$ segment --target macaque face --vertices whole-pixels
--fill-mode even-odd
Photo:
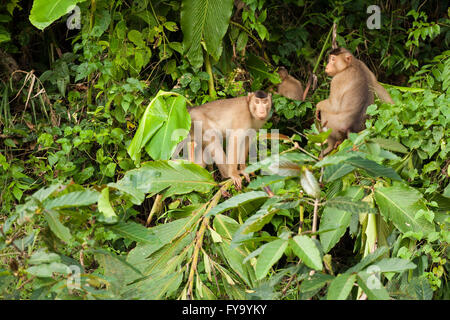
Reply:
[[[349,55],[339,54],[341,55],[330,55],[328,63],[325,69],[325,72],[330,76],[334,76],[339,73],[346,69],[350,64],[351,62],[351,56]]]
[[[268,118],[272,103],[271,96],[271,94],[269,94],[264,98],[260,98],[254,95],[251,98],[249,104],[249,108],[251,113],[255,119],[261,120],[265,120]]]
[[[284,68],[280,68],[278,72],[279,75],[282,81],[283,80],[286,78],[287,78],[288,74],[287,70]]]

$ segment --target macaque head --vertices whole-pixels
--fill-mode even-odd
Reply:
[[[329,60],[327,65],[325,69],[325,72],[330,76],[334,76],[344,70],[352,64],[353,60],[354,59],[352,54],[347,50],[343,48],[339,48],[332,50],[329,55]]]
[[[288,76],[289,75],[287,70],[283,67],[280,67],[278,71],[278,73],[281,79],[282,80],[286,79]]]
[[[256,119],[261,120],[265,120],[268,118],[269,114],[272,104],[271,93],[268,94],[261,90],[259,90],[253,93],[249,93],[247,97],[248,105],[252,116]]]

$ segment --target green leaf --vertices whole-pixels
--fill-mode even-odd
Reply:
[[[379,272],[402,272],[406,270],[411,270],[417,268],[415,264],[405,259],[397,258],[386,258],[372,265],[379,268]]]
[[[133,222],[121,222],[109,227],[113,232],[127,239],[141,243],[149,243],[156,244],[160,243],[160,240],[151,229],[145,227],[140,224]]]
[[[388,150],[401,153],[407,153],[408,151],[408,149],[402,145],[402,144],[395,140],[388,139],[382,138],[375,138],[371,140],[377,143],[383,148],[387,150]]]
[[[55,211],[50,209],[48,210],[44,210],[44,216],[50,228],[55,235],[66,243],[70,241],[72,236],[71,237],[70,230],[62,224],[59,220],[59,214]]]
[[[345,162],[357,168],[364,169],[367,173],[373,177],[383,177],[390,178],[394,180],[402,181],[401,177],[391,168],[380,165],[374,161],[358,157],[356,157],[345,160]]]
[[[148,143],[147,143],[145,148],[148,154],[155,160],[166,160],[170,159],[176,148],[177,144],[181,142],[188,134],[191,124],[191,119],[186,107],[186,99],[182,96],[178,96],[176,97],[169,97],[163,105],[162,105],[167,115],[164,122],[153,135]]]
[[[252,232],[256,232],[262,229],[266,224],[270,222],[273,216],[278,210],[270,209],[264,206],[264,207],[259,210],[245,221],[241,228],[241,233],[243,234],[247,234]]]
[[[352,289],[356,280],[356,274],[339,274],[331,283],[328,289],[327,296],[327,300],[346,300]]]
[[[105,187],[101,192],[98,198],[98,209],[101,214],[102,212],[102,216],[100,217],[100,221],[106,223],[113,223],[117,222],[118,218],[109,200],[109,187]]]
[[[99,196],[99,192],[92,190],[87,190],[83,191],[78,191],[67,193],[55,198],[47,199],[44,203],[44,207],[47,209],[60,208],[58,209],[65,208],[74,207],[87,206],[93,204],[97,202]]]
[[[347,270],[346,273],[355,273],[360,271],[377,260],[381,257],[389,252],[389,249],[386,247],[378,247],[374,252],[369,254],[365,257],[358,263],[352,267]]]
[[[224,238],[231,240],[236,231],[240,228],[240,224],[238,222],[231,218],[225,215],[224,215],[219,214],[215,216],[213,223],[214,228],[217,233]]]
[[[252,192],[243,193],[233,197],[221,203],[212,209],[207,215],[208,217],[211,216],[218,214],[249,202],[254,200],[268,197],[267,193],[260,191],[250,191]]]
[[[45,252],[42,248],[37,251],[33,253],[31,257],[27,260],[28,264],[36,265],[46,263],[59,262],[61,259],[59,255],[58,254]]]
[[[377,213],[376,209],[372,208],[368,202],[362,201],[353,201],[352,198],[348,197],[336,197],[326,201],[326,206],[329,207],[335,208],[340,210],[352,213]]]
[[[333,207],[326,206],[323,212],[319,227],[320,239],[321,244],[325,253],[329,252],[338,242],[345,233],[349,225],[350,225],[352,213],[349,211],[343,210]],[[359,200],[363,195],[363,189],[358,187],[351,187],[345,191],[337,194],[342,197],[347,197],[353,200]]]
[[[387,291],[381,283],[377,276],[374,274],[366,271],[362,271],[357,273],[357,280],[358,284],[365,293],[370,300],[389,300],[390,297]]]
[[[435,231],[434,225],[431,223],[423,216],[416,219],[415,218],[416,213],[421,209],[427,211],[422,194],[418,191],[408,186],[396,185],[398,186],[386,187],[379,187],[375,188],[375,200],[379,208],[382,215],[387,219],[393,222],[396,228],[405,233],[409,231],[420,232],[425,236],[429,233]]]
[[[336,180],[346,175],[351,172],[355,169],[355,167],[351,165],[343,163],[339,163],[334,165],[328,166],[325,167],[324,174],[323,179],[324,177],[324,181],[329,182]]]
[[[146,147],[147,152],[156,160],[163,159],[167,160],[171,157],[177,144],[185,138],[189,131],[191,123],[190,117],[186,109],[186,99],[180,96],[166,100],[165,96],[177,95],[176,93],[159,91],[147,107],[140,121],[139,126],[127,150],[132,160],[136,163],[140,163],[140,155],[142,148]],[[167,145],[162,144],[167,142]]]
[[[32,8],[30,14],[29,19],[32,24],[39,29],[42,30],[61,17],[66,14],[70,12],[74,8],[77,3],[85,1],[83,0],[56,0],[52,1],[44,0],[34,0]]]
[[[280,259],[288,245],[288,241],[280,239],[278,239],[271,242],[267,243],[264,247],[257,260],[255,268],[256,278],[259,280],[265,277],[269,271],[272,266]]]
[[[53,273],[68,274],[70,273],[69,267],[64,264],[57,262],[53,262],[49,264],[43,264],[30,267],[25,270],[30,274],[39,277],[49,278],[53,276]]]
[[[316,272],[311,278],[308,278],[304,280],[301,284],[300,289],[302,292],[315,291],[320,289],[328,283],[332,281],[332,280],[336,278],[332,276],[327,274],[319,273]]]
[[[199,68],[203,62],[203,57],[201,41],[204,40],[206,50],[215,60],[219,60],[222,50],[222,39],[227,31],[233,7],[233,0],[198,0],[194,1],[188,0],[183,0],[181,7],[181,15],[180,22],[183,35],[183,45],[188,58],[193,67]]]
[[[185,194],[194,191],[202,193],[210,191],[216,184],[210,173],[199,165],[179,160],[177,161],[165,161],[160,160],[144,163],[141,168],[131,170],[126,173],[123,178],[116,183],[110,185],[119,189],[126,189],[131,190],[136,189],[144,194],[151,193],[155,194],[167,189],[164,194],[167,197],[177,194]]]
[[[309,267],[316,270],[322,270],[323,266],[321,256],[319,251],[317,247],[312,239],[306,236],[302,235],[297,235],[289,241],[290,246],[296,255]]]

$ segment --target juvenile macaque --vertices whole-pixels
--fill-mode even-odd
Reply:
[[[377,81],[376,77],[367,67],[364,63],[357,59],[347,50],[343,48],[337,48],[330,52],[329,60],[325,70],[328,75],[333,77],[330,87],[330,93],[329,98],[318,103],[316,109],[316,116],[319,121],[319,112],[321,123],[325,130],[332,128],[331,133],[327,140],[328,146],[322,154],[326,154],[333,149],[348,136],[348,132],[358,132],[365,129],[366,112],[367,106],[374,103],[374,92],[376,92],[380,99],[393,104],[393,101],[388,93]]]
[[[215,101],[190,109],[191,123],[191,127],[190,138],[195,147],[193,160],[204,167],[208,164],[216,163],[223,178],[231,178],[237,189],[241,189],[241,173],[249,182],[249,176],[244,172],[245,168],[246,157],[249,150],[250,141],[258,130],[263,126],[268,119],[272,103],[271,95],[259,90],[246,96]],[[225,137],[227,152],[224,152],[223,143]]]
[[[289,75],[287,70],[283,67],[280,67],[278,73],[282,81],[278,86],[278,89],[277,93],[291,99],[303,101],[304,99],[304,92],[303,87],[300,81]]]

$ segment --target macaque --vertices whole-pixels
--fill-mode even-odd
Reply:
[[[289,75],[287,70],[283,67],[280,67],[278,73],[282,81],[278,86],[278,90],[277,93],[290,99],[304,101],[304,92],[303,87],[300,81]]]
[[[377,81],[375,76],[364,63],[357,59],[347,50],[343,48],[336,48],[330,52],[329,60],[325,70],[328,75],[333,77],[330,87],[330,93],[329,98],[318,103],[316,109],[316,117],[319,121],[319,112],[320,114],[320,120],[324,130],[333,129],[328,138],[328,147],[323,151],[322,156],[328,153],[332,150],[347,137],[349,132],[358,132],[365,129],[366,111],[367,107],[374,103],[374,91],[378,95],[380,99],[386,102],[393,103],[393,101],[389,94]]]
[[[271,95],[259,90],[246,96],[227,99],[218,100],[196,107],[190,109],[191,123],[190,141],[194,143],[194,157],[190,154],[190,159],[204,167],[208,164],[216,163],[223,178],[231,178],[237,189],[241,189],[241,174],[245,177],[248,182],[250,180],[248,174],[244,172],[246,159],[252,137],[250,135],[260,129],[265,123],[269,117],[272,101]],[[227,152],[224,152],[223,143],[223,138],[226,138],[227,146],[226,144]]]

